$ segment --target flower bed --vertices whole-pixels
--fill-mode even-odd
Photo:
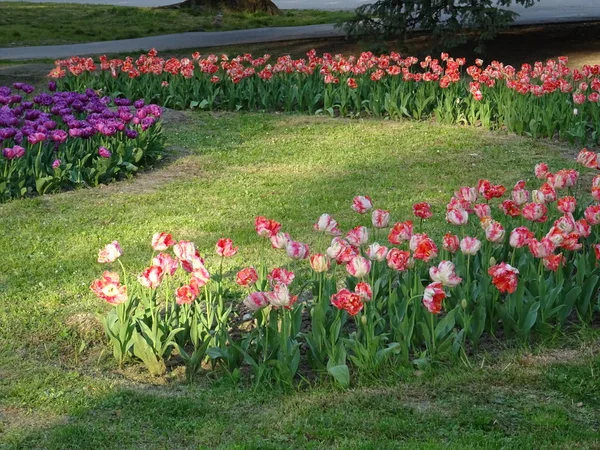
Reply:
[[[236,257],[238,249],[227,237],[216,242],[215,256],[203,258],[191,241],[176,241],[169,233],[156,233],[152,240],[152,264],[134,276],[120,264],[123,251],[116,240],[101,250],[97,261],[110,267],[91,287],[97,296],[115,306],[104,318],[104,326],[118,362],[132,357],[142,361],[152,373],[161,374],[166,370],[165,361],[177,354],[185,361],[190,377],[209,362],[223,372],[237,377],[242,366],[250,369],[255,383],[294,384],[300,364],[310,366],[315,374],[328,373],[341,385],[348,386],[352,372],[373,373],[389,365],[424,365],[457,357],[468,364],[471,352],[486,334],[518,341],[529,341],[532,335],[549,335],[567,324],[590,323],[600,310],[599,286],[600,175],[585,183],[573,168],[550,172],[546,164],[537,164],[535,174],[538,179],[529,190],[524,181],[518,181],[511,190],[483,179],[474,187],[459,187],[444,211],[450,232],[437,241],[429,237],[443,234],[429,226],[433,208],[425,202],[414,204],[414,219],[394,223],[389,211],[375,208],[369,196],[357,196],[351,204],[359,224],[343,234],[338,222],[325,213],[314,223],[315,239],[311,245],[294,240],[277,221],[260,216],[255,219],[255,231],[264,242],[264,251],[283,252],[292,262],[284,267],[267,267],[263,264],[242,268],[235,278],[236,290],[223,279],[223,259]],[[587,168],[597,168],[598,155],[583,149],[577,160]]]
[[[100,58],[98,74],[96,63],[90,58],[76,57],[56,62],[56,68],[48,74],[66,89],[81,90],[90,86],[111,95],[122,93],[130,97],[143,97],[172,108],[186,108],[244,110],[278,110],[348,116],[365,115],[396,118],[407,117],[417,119],[432,117],[444,123],[465,123],[492,128],[506,128],[511,131],[536,137],[559,137],[575,141],[598,143],[600,136],[600,65],[571,70],[565,57],[543,63],[523,64],[519,70],[496,61],[484,68],[482,59],[467,67],[465,58],[452,58],[443,53],[439,60],[428,57],[421,61],[414,57],[402,57],[396,53],[377,57],[370,53],[349,57],[325,54],[319,58],[313,50],[305,58],[295,60],[285,55],[272,63],[270,54],[256,58],[249,54],[230,59],[225,55],[210,55],[203,59],[199,53],[194,53],[191,58],[165,60],[152,51],[137,58],[115,59]]]
[[[0,148],[4,148],[0,160],[0,201],[35,194],[43,194],[82,185],[93,186],[121,177],[130,175],[143,166],[162,158],[163,139],[158,121],[161,115],[161,108],[156,105],[145,105],[143,100],[134,102],[123,98],[100,97],[90,88],[83,93],[69,92],[55,92],[56,85],[53,81],[49,85],[51,92],[34,95],[34,87],[23,83],[15,83],[12,89],[0,86]]]

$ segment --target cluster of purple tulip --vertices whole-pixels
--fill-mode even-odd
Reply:
[[[152,104],[146,105],[144,100],[133,101],[125,98],[100,97],[95,91],[88,89],[84,93],[68,92],[56,92],[56,83],[49,82],[48,91],[33,95],[34,87],[24,83],[14,83],[12,87],[0,86],[0,147],[2,154],[0,161],[0,201],[35,193],[41,194],[79,185],[93,185],[130,174],[142,165],[158,160],[162,156],[163,142],[158,122],[162,113],[161,107]]]

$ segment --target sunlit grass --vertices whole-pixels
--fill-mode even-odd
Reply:
[[[473,369],[438,367],[424,374],[400,367],[378,380],[362,380],[350,391],[342,392],[320,383],[296,393],[253,392],[247,387],[232,386],[227,379],[217,383],[202,379],[184,386],[179,370],[164,378],[148,379],[136,365],[117,372],[98,331],[73,327],[74,317],[107,309],[88,289],[89,282],[103,270],[95,261],[98,247],[117,238],[124,248],[123,262],[139,271],[148,260],[150,236],[157,231],[171,231],[176,238],[196,241],[210,268],[216,239],[231,236],[241,250],[225,267],[229,272],[256,262],[262,253],[271,264],[288,262],[254,234],[253,218],[260,213],[281,221],[285,231],[321,250],[327,245],[311,231],[313,221],[324,211],[333,214],[345,230],[363,220],[349,208],[353,195],[370,194],[376,206],[391,210],[394,220],[408,219],[413,201],[431,201],[436,217],[425,227],[436,238],[447,230],[442,217],[447,199],[456,188],[485,177],[510,186],[515,180],[532,178],[532,166],[542,159],[555,169],[573,164],[566,156],[574,149],[478,129],[444,126],[422,122],[358,121],[264,114],[187,114],[188,121],[166,127],[174,158],[166,164],[125,183],[0,204],[0,226],[2,230],[0,285],[0,441],[7,448],[89,449],[234,448],[238,449],[537,448],[595,448],[599,443],[598,357],[593,351],[598,332],[585,330],[563,343],[575,349],[543,360],[520,349],[494,355],[476,354]]]
[[[208,10],[196,11],[189,9],[142,8],[132,7],[55,3],[34,3],[0,2],[0,46],[50,45],[135,38],[147,36],[185,32],[246,29],[264,27],[283,27],[336,22],[350,17],[351,13],[340,11],[284,10],[282,14],[273,16],[263,13],[250,13],[223,11],[222,25],[218,27],[215,23],[216,11]]]

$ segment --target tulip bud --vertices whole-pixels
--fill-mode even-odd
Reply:
[[[367,323],[367,319],[366,315],[362,315],[361,317],[361,321],[362,325],[365,325],[365,327]]]
[[[461,302],[461,306],[463,309],[464,311],[467,308],[468,304],[466,299],[464,297]]]
[[[492,256],[489,261],[490,266],[495,266],[496,264],[496,259]]]

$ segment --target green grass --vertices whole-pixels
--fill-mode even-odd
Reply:
[[[189,9],[162,9],[78,4],[0,2],[0,47],[40,45],[52,45],[135,38],[147,36],[197,31],[216,31],[214,23],[216,11],[196,11]],[[224,11],[221,31],[267,27],[280,27],[332,23],[349,18],[352,13],[347,11],[283,10],[282,14],[273,16],[262,13],[249,13]]]
[[[311,232],[311,225],[322,212],[331,212],[346,230],[360,219],[349,207],[353,195],[369,194],[378,206],[392,210],[394,220],[408,219],[413,201],[431,201],[437,217],[426,228],[437,237],[447,230],[442,219],[445,203],[455,188],[485,177],[509,185],[519,178],[531,179],[533,165],[543,159],[555,169],[573,164],[567,158],[574,149],[480,130],[418,122],[357,121],[263,114],[186,114],[188,121],[165,127],[177,158],[128,182],[0,205],[0,225],[2,232],[0,287],[0,448],[89,449],[110,448],[126,449],[201,448],[273,449],[502,448],[598,448],[600,444],[600,365],[597,330],[584,330],[541,343],[532,356],[524,347],[498,351],[499,344],[473,357],[473,367],[437,367],[426,373],[390,368],[379,380],[359,380],[350,391],[338,391],[325,382],[301,386],[297,393],[256,392],[207,375],[188,386],[179,367],[163,378],[149,379],[138,364],[117,371],[90,313],[105,311],[107,306],[94,298],[86,286],[103,270],[95,261],[98,247],[116,238],[125,250],[123,262],[139,271],[149,256],[151,233],[164,230],[197,243],[203,255],[211,255],[217,238],[229,235],[242,249],[225,267],[230,272],[257,261],[266,244],[253,232],[253,216],[263,214],[281,221],[285,230],[322,251],[326,244]],[[286,261],[276,252],[267,253],[272,264]]]

